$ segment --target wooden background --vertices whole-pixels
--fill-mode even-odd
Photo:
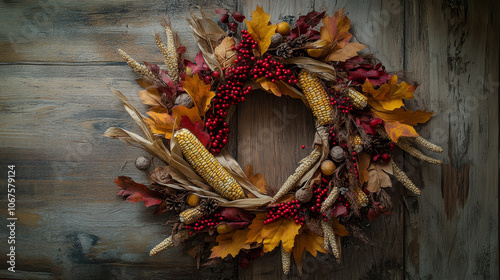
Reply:
[[[499,1],[428,0],[422,1],[325,1],[321,0],[295,1],[192,0],[186,1],[127,1],[49,0],[29,1],[11,0],[0,2],[0,165],[2,169],[0,247],[0,277],[22,279],[372,279],[498,279],[499,254],[498,245],[498,169]],[[419,128],[420,134],[443,147],[445,152],[437,156],[446,163],[443,167],[432,166],[404,157],[405,168],[423,191],[420,198],[411,197],[398,183],[394,188],[395,206],[392,215],[380,218],[365,227],[374,245],[365,245],[353,239],[345,246],[341,265],[328,256],[306,259],[303,277],[293,268],[289,276],[282,276],[279,254],[272,253],[251,264],[247,270],[239,269],[235,261],[228,261],[221,267],[196,269],[196,262],[177,247],[158,257],[148,257],[148,251],[165,237],[169,230],[164,224],[169,216],[152,216],[152,209],[122,201],[113,182],[117,175],[126,175],[144,183],[144,174],[134,169],[133,160],[145,152],[101,136],[108,126],[116,126],[138,131],[121,105],[106,88],[107,83],[122,91],[140,108],[145,110],[136,94],[139,88],[134,82],[136,76],[121,60],[115,50],[118,46],[140,61],[161,62],[161,55],[156,49],[152,34],[163,29],[158,22],[161,17],[169,16],[183,43],[188,46],[187,57],[193,59],[197,51],[184,18],[198,6],[203,7],[209,17],[217,18],[213,10],[218,6],[241,11],[247,16],[260,3],[276,22],[281,16],[305,14],[312,9],[331,13],[344,5],[357,38],[371,49],[390,71],[404,70],[420,84],[415,100],[409,102],[411,108],[425,108],[436,112],[430,123]],[[310,151],[299,148],[312,142],[312,117],[300,101],[274,97],[264,93],[255,93],[239,107],[233,123],[237,129],[231,136],[239,142],[230,150],[242,166],[252,163],[256,172],[263,173],[271,185],[279,186],[293,170],[297,161]],[[6,171],[9,164],[16,164],[16,215],[19,219],[16,230],[16,273],[7,272],[7,228]]]

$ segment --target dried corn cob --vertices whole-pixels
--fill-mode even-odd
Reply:
[[[435,144],[434,144],[420,136],[419,136],[415,138],[414,139],[414,143],[428,150],[429,151],[440,153],[444,152],[443,151],[443,149],[439,146]]]
[[[301,160],[300,164],[292,175],[288,177],[288,178],[276,194],[271,201],[271,203],[274,203],[280,198],[292,189],[295,185],[306,172],[310,170],[313,165],[318,161],[321,155],[321,148],[317,145],[310,155]]]
[[[195,222],[204,215],[204,211],[201,208],[201,206],[196,206],[198,207],[191,208],[184,211],[179,214],[180,221],[185,224],[191,224]]]
[[[120,49],[118,49],[118,51],[120,55],[135,72],[141,75],[141,76],[145,78],[156,79],[152,73],[146,66],[139,63],[127,54],[127,53]]]
[[[368,197],[361,188],[360,188],[356,186],[354,192],[356,195],[356,200],[359,206],[365,207],[367,206],[369,201]]]
[[[217,193],[227,199],[232,200],[240,199],[245,197],[242,187],[237,182],[220,164],[215,158],[191,132],[185,128],[176,132],[174,137],[178,140],[183,154],[186,159],[197,173],[213,187]]]
[[[339,193],[339,188],[335,186],[334,186],[328,196],[324,201],[321,206],[321,212],[324,213],[325,213],[328,208],[331,207],[338,197]]]
[[[340,252],[337,245],[336,238],[332,225],[327,221],[321,220],[321,223],[324,235],[324,242],[325,250],[329,251],[331,247],[331,251],[336,258],[339,259],[340,257]]]
[[[154,256],[174,246],[174,244],[172,236],[169,236],[160,243],[153,248],[150,252],[150,256]],[[190,237],[188,229],[177,233],[174,238],[177,240],[181,241],[181,242],[186,240]]]
[[[356,107],[356,108],[361,109],[365,108],[367,106],[367,102],[368,98],[364,95],[361,93],[357,91],[352,88],[349,88],[348,91],[348,95],[352,104]]]
[[[404,139],[398,139],[400,140],[396,143],[400,148],[416,158],[433,164],[440,165],[442,164],[442,161],[433,158],[423,154],[421,151],[412,146],[408,140]]]
[[[281,247],[282,265],[284,274],[288,274],[290,270],[291,258],[291,253],[288,253],[281,245]]]
[[[363,142],[360,136],[359,135],[355,135],[352,139],[352,143],[355,151],[358,153],[360,153],[363,149]]]
[[[299,74],[299,83],[310,106],[313,114],[317,120],[320,125],[327,125],[333,121],[333,110],[330,104],[327,92],[321,84],[318,78],[310,73],[306,70],[302,69]]]
[[[399,167],[391,158],[391,164],[393,169],[393,173],[397,180],[402,183],[404,187],[405,187],[414,193],[415,194],[420,196],[421,192],[409,178]]]

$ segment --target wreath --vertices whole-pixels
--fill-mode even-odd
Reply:
[[[137,168],[148,171],[149,186],[135,182],[129,177],[119,176],[115,182],[121,190],[117,193],[131,202],[143,201],[146,207],[156,206],[154,213],[174,212],[172,234],[151,250],[150,255],[156,255],[173,246],[192,244],[191,240],[203,240],[206,250],[196,250],[197,257],[213,263],[229,256],[240,257],[240,265],[244,266],[259,256],[276,249],[281,250],[284,273],[289,273],[292,255],[300,272],[306,251],[315,257],[319,253],[330,253],[340,260],[341,237],[349,235],[366,240],[361,228],[363,221],[372,220],[383,214],[390,214],[391,196],[383,189],[392,187],[393,177],[416,196],[421,193],[391,156],[398,148],[421,160],[434,164],[443,163],[424,154],[416,146],[434,152],[442,152],[441,148],[420,137],[413,127],[429,120],[433,113],[406,109],[403,100],[412,99],[417,87],[390,74],[370,54],[357,54],[367,46],[351,41],[350,22],[342,8],[331,17],[313,10],[295,21],[290,17],[277,24],[270,24],[270,16],[258,6],[249,21],[240,13],[217,9],[220,19],[217,24],[200,11],[201,17],[193,14],[187,19],[200,50],[194,62],[182,58],[186,50],[166,19],[162,22],[167,40],[165,45],[158,33],[153,37],[164,58],[165,68],[149,63],[140,64],[122,50],[117,51],[131,68],[142,77],[137,81],[144,89],[138,93],[143,103],[151,106],[145,118],[118,90],[111,88],[142,131],[143,136],[117,127],[109,128],[104,135],[144,149],[163,163],[150,170],[151,160],[145,157],[136,159]],[[311,153],[298,163],[296,170],[278,190],[268,186],[261,174],[255,174],[250,166],[243,170],[225,149],[230,132],[229,123],[236,104],[242,102],[254,89],[262,89],[275,95],[301,99],[315,117],[316,133]],[[248,29],[240,29],[244,20]]]

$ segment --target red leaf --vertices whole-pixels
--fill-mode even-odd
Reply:
[[[294,29],[292,29],[291,34],[288,38],[293,39],[301,35],[305,34],[309,32],[309,34],[313,34],[311,31],[321,20],[324,16],[326,12],[319,13],[313,10],[314,11],[309,12],[306,16],[300,16],[295,25]],[[318,35],[319,37],[319,32]]]
[[[210,142],[210,138],[209,134],[203,131],[203,123],[201,122],[197,122],[193,123],[189,118],[188,116],[182,116],[181,119],[181,127],[185,128],[192,132],[200,141],[205,147]]]
[[[370,118],[366,116],[361,116],[360,118],[356,117],[356,124],[360,126],[364,129],[366,133],[373,135],[375,135],[377,134],[376,130],[371,127],[370,124]]]
[[[341,203],[336,203],[333,209],[332,213],[333,217],[337,218],[337,217],[341,216],[343,217],[347,216],[348,212],[346,207]]]
[[[382,214],[391,215],[391,212],[383,207],[380,202],[374,202],[374,206],[373,207],[369,209],[367,216],[369,219],[371,221],[377,218]]]
[[[184,62],[186,66],[187,67],[191,69],[191,75],[193,75],[197,73],[198,72],[206,70],[210,70],[204,59],[201,50],[195,58],[195,63],[185,59]]]
[[[391,77],[388,73],[385,72],[385,67],[381,64],[373,65],[362,58],[358,56],[353,57],[340,64],[340,67],[344,69],[348,73],[348,77],[354,85],[360,85],[364,83],[367,78],[374,86],[379,86],[387,82]]]
[[[145,206],[148,207],[162,203],[164,199],[163,195],[160,192],[154,191],[148,188],[145,185],[134,182],[132,178],[124,176],[120,176],[114,181],[119,187],[123,189],[117,194],[125,197],[127,201],[135,203],[139,201],[143,201]]]

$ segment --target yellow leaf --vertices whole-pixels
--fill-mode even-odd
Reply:
[[[388,174],[393,174],[392,166],[390,163],[386,163],[374,162],[372,161],[369,166],[368,171],[368,179],[367,190],[373,193],[378,192],[381,188],[392,187],[392,183],[390,178]]]
[[[375,111],[373,112],[375,116],[386,121],[397,121],[401,123],[409,125],[414,126],[418,125],[420,123],[424,123],[428,121],[434,113],[420,110],[416,111],[407,110],[400,108],[398,108],[392,111]]]
[[[281,243],[283,247],[287,252],[291,253],[294,245],[295,237],[297,235],[301,225],[295,223],[293,219],[288,220],[284,219],[280,219],[266,225],[263,223],[266,218],[267,213],[258,213],[249,227],[250,230],[247,235],[247,244],[255,242],[263,244],[263,252],[266,253],[273,250],[275,248]]]
[[[269,80],[264,77],[261,77],[255,81],[259,87],[260,87],[266,91],[272,93],[276,96],[281,97],[282,95],[281,91],[280,90],[276,84]]]
[[[248,231],[249,233],[249,229],[238,230],[230,233],[224,234],[219,234],[215,241],[219,243],[211,249],[212,253],[210,258],[215,258],[217,257],[224,258],[229,255],[236,257],[241,249],[250,249],[250,245],[246,243]]]
[[[372,84],[370,83],[368,79],[365,82],[362,87],[364,93],[368,93],[368,104],[377,110],[382,111],[391,111],[398,108],[402,107],[404,104],[402,99],[412,99],[417,86],[414,86],[405,82],[398,83],[398,77],[395,75],[391,77],[388,83],[381,85],[379,89],[374,89]]]
[[[266,189],[267,183],[265,180],[263,175],[261,174],[254,174],[251,165],[247,165],[246,170],[245,168],[245,173],[247,176],[250,182],[255,186],[263,193],[265,194],[266,193]]]
[[[261,55],[265,53],[269,47],[271,43],[271,38],[275,33],[276,29],[276,25],[268,25],[269,21],[271,17],[270,15],[264,12],[262,7],[257,6],[256,10],[252,11],[252,21],[245,20],[249,34],[251,35],[252,39],[258,42],[259,50]]]
[[[210,85],[206,85],[200,78],[198,73],[191,78],[190,76],[186,76],[184,81],[182,81],[182,85],[185,91],[189,94],[192,99],[194,104],[198,111],[198,116],[204,116],[206,111],[209,109],[211,99],[215,96],[215,92],[210,91]]]
[[[293,256],[298,269],[300,274],[302,274],[302,262],[305,256],[305,252],[308,251],[313,257],[317,257],[317,252],[325,253],[324,246],[324,239],[320,236],[304,227],[299,231],[299,233],[295,238],[295,244],[293,248]]]
[[[198,110],[195,106],[189,109],[188,108],[184,106],[179,105],[172,108],[172,114],[174,119],[178,118],[180,121],[182,116],[187,116],[193,123],[200,122],[202,121],[201,117],[198,114]]]
[[[416,137],[420,135],[416,132],[416,131],[413,126],[401,123],[397,121],[385,121],[384,123],[384,127],[387,133],[388,134],[392,141],[397,142],[399,138],[399,137],[403,136],[408,137]]]
[[[165,108],[153,107],[147,114],[152,118],[144,118],[145,121],[149,126],[151,130],[154,134],[162,134],[167,139],[171,139],[172,133],[173,128],[178,129],[180,122],[180,118],[175,119],[170,115],[168,114],[168,110]]]

